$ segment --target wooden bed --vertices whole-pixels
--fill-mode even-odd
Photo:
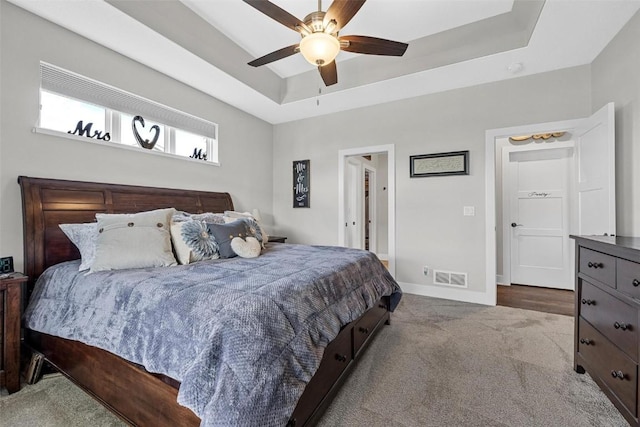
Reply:
[[[233,211],[233,203],[228,193],[198,191],[33,178],[21,176],[17,179],[22,189],[25,273],[29,278],[27,295],[31,294],[36,280],[47,267],[66,261],[80,258],[79,252],[59,228],[57,224],[93,222],[97,213],[130,213],[169,207],[194,213]],[[201,421],[193,412],[177,403],[178,381],[163,375],[149,373],[143,367],[127,361],[111,353],[79,342],[56,337],[30,330],[25,330],[25,343],[27,348],[44,354],[48,362],[132,426],[197,426]],[[305,389],[287,426],[313,425],[320,417],[376,332],[390,319],[388,297],[383,297],[377,304],[358,319],[343,328],[338,336],[326,349],[320,367]]]

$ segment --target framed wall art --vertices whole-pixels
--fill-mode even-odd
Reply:
[[[453,152],[417,155],[410,156],[410,178],[454,175],[469,175],[469,151],[459,151]]]
[[[293,208],[310,208],[310,160],[302,160],[300,161],[293,161]]]

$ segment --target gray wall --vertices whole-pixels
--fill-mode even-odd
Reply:
[[[394,143],[396,152],[396,233],[397,253],[396,276],[399,281],[416,284],[432,283],[432,278],[423,276],[421,267],[428,265],[433,268],[469,273],[469,290],[485,291],[485,130],[496,128],[584,117],[590,115],[590,70],[587,65],[558,71],[472,87],[309,119],[277,125],[274,132],[274,215],[277,228],[296,242],[315,244],[336,244],[338,209],[338,153],[340,149]],[[432,178],[409,178],[409,155],[470,150],[470,175]],[[311,209],[291,209],[291,161],[300,159],[311,159]],[[476,217],[463,217],[463,206],[476,206]]]
[[[237,208],[243,210],[260,209],[268,222],[272,216],[272,125],[258,119],[103,47],[89,41],[4,1],[0,0],[1,29],[0,34],[2,58],[0,69],[1,110],[0,121],[0,256],[14,255],[17,269],[22,269],[22,226],[20,192],[15,179],[20,175],[65,179],[230,192]],[[39,104],[39,64],[40,60],[48,62],[203,118],[219,123],[219,149],[220,167],[93,144],[31,132],[37,123]]]
[[[615,102],[616,112],[616,178],[617,234],[629,236],[640,236],[640,149],[638,145],[640,136],[640,11],[634,16],[595,60],[591,63],[592,81],[592,111],[595,112],[608,102]]]

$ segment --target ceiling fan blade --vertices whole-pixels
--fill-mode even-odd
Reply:
[[[338,31],[346,25],[360,9],[366,0],[335,0],[328,9],[324,18],[325,27],[333,18],[337,24],[335,31]]]
[[[298,52],[298,43],[278,50],[270,53],[254,60],[247,64],[254,67],[258,67],[287,57],[292,55]]]
[[[319,67],[319,71],[322,78],[325,84],[325,86],[329,86],[338,83],[337,73],[337,69],[335,61],[332,62],[323,66]]]
[[[303,26],[304,24],[297,18],[273,3],[267,0],[242,0],[246,3],[278,22],[298,32],[298,28]]]
[[[356,53],[367,54],[391,56],[402,56],[405,52],[409,44],[385,39],[366,36],[351,35],[339,37],[339,41],[348,41],[350,45],[341,48],[342,50]]]

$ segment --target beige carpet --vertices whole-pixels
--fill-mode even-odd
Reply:
[[[572,369],[573,318],[506,307],[487,307],[409,295],[405,295],[389,326],[384,327],[347,381],[320,423],[321,427],[340,426],[384,427],[389,426],[554,426],[627,426],[626,422],[588,376],[576,374]],[[64,378],[59,377],[41,381],[10,396],[0,396],[0,426],[121,426],[121,422]]]

